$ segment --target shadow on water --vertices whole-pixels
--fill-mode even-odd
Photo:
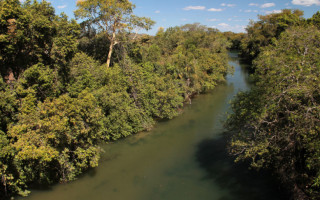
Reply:
[[[269,171],[261,171],[249,170],[247,163],[234,163],[234,159],[228,153],[226,148],[228,139],[226,136],[222,136],[214,139],[205,139],[198,144],[196,154],[196,159],[202,169],[203,168],[206,172],[204,179],[211,180],[221,188],[221,190],[227,190],[229,195],[219,199],[222,200],[283,200],[288,198],[281,188],[279,184],[271,174]]]

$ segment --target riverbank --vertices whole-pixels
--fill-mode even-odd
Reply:
[[[269,176],[251,171],[244,166],[234,164],[231,158],[226,153],[225,144],[226,140],[222,137],[224,130],[221,120],[225,119],[225,112],[229,110],[228,102],[240,90],[245,90],[249,88],[246,74],[240,64],[236,53],[231,53],[229,59],[231,65],[235,66],[235,75],[227,77],[227,83],[219,86],[210,93],[197,96],[190,105],[186,106],[183,114],[171,120],[157,123],[153,130],[142,137],[138,134],[123,140],[104,146],[104,152],[99,166],[80,177],[74,182],[56,185],[46,190],[33,190],[30,196],[23,199],[34,200],[40,200],[44,199],[51,200],[59,199],[66,200],[98,200],[106,198],[116,200],[120,199],[145,200],[153,199],[157,200],[202,199],[224,199],[251,200],[283,199],[278,189]]]

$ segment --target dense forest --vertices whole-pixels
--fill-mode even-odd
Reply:
[[[284,187],[290,191],[293,199],[320,199],[320,114],[320,58],[320,12],[315,13],[310,19],[303,18],[303,12],[299,10],[282,10],[282,12],[263,16],[259,16],[259,21],[249,23],[246,35],[229,33],[225,35],[233,44],[234,48],[239,48],[247,61],[253,63],[250,69],[255,85],[250,91],[239,93],[232,103],[232,113],[226,123],[226,127],[234,134],[230,146],[230,152],[236,157],[236,161],[248,161],[252,168],[260,169],[264,168],[271,169],[282,182]]]
[[[155,22],[146,17],[139,17],[133,14],[135,6],[128,0],[110,0],[103,4],[101,0],[77,1],[76,20],[68,18],[65,14],[57,15],[49,2],[41,1],[0,0],[0,185],[0,199],[9,199],[16,195],[27,196],[31,187],[73,180],[83,172],[98,165],[102,150],[99,145],[120,139],[144,130],[150,130],[158,120],[174,118],[181,112],[185,103],[192,103],[192,96],[211,90],[224,81],[229,71],[227,49],[238,49],[250,65],[254,86],[250,91],[239,93],[231,103],[232,111],[225,125],[232,134],[229,149],[236,161],[246,161],[255,169],[271,169],[291,193],[293,199],[320,199],[320,79],[320,12],[315,13],[310,19],[304,19],[302,11],[285,9],[281,12],[260,16],[258,21],[251,21],[246,29],[247,33],[220,32],[216,29],[197,24],[189,24],[166,29],[160,28],[155,36],[137,33],[141,29],[149,30]]]
[[[155,36],[136,33],[138,29],[150,29],[154,22],[149,18],[133,15],[134,5],[127,0],[120,1],[110,0],[108,4],[102,4],[100,0],[77,1],[76,18],[82,20],[80,24],[64,14],[58,16],[49,2],[41,1],[0,0],[0,174],[0,199],[6,199],[16,195],[28,196],[28,188],[39,185],[70,181],[88,169],[97,166],[102,152],[99,144],[120,139],[143,130],[150,130],[157,120],[173,118],[181,112],[184,103],[191,103],[191,98],[195,95],[213,89],[218,84],[225,81],[226,74],[230,71],[227,61],[227,49],[230,45],[225,36],[216,29],[206,27],[199,24],[192,24],[159,30]]]

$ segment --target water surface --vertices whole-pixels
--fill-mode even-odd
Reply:
[[[229,63],[236,68],[234,75],[227,77],[227,83],[219,86],[208,94],[198,96],[185,109],[182,115],[171,120],[158,123],[152,131],[140,133],[123,140],[104,146],[104,153],[98,167],[81,176],[77,180],[67,184],[59,184],[45,190],[33,190],[27,200],[101,200],[107,199],[114,200],[256,200],[283,199],[274,181],[270,179],[270,175],[247,170],[247,166],[234,164],[226,151],[226,140],[223,134],[222,120],[224,120],[229,107],[228,103],[238,91],[250,89],[246,74],[236,52],[230,52]]]

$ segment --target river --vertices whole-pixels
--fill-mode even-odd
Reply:
[[[171,120],[158,123],[152,131],[139,133],[126,139],[103,146],[105,152],[97,168],[91,170],[69,184],[59,184],[43,189],[34,189],[29,197],[22,199],[31,200],[255,200],[284,199],[276,184],[267,173],[259,173],[248,170],[245,164],[234,164],[232,159],[228,155],[226,149],[226,140],[223,134],[222,122],[226,117],[226,113],[229,109],[229,102],[235,94],[241,90],[248,90],[250,86],[244,67],[240,62],[237,52],[229,52],[229,62],[235,69],[234,76],[227,75],[227,83],[221,85],[208,94],[200,95],[193,99],[192,104],[185,107],[183,114]]]

